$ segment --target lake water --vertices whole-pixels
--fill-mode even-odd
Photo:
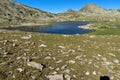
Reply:
[[[54,23],[50,25],[44,26],[28,26],[30,27],[24,26],[20,27],[16,27],[12,28],[14,27],[5,28],[3,29],[16,30],[26,31],[33,32],[48,33],[53,34],[83,34],[91,32],[93,30],[84,29],[79,27],[87,24],[89,23],[87,22],[80,22],[76,21],[74,22],[60,22]]]

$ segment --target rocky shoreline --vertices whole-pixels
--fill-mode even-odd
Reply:
[[[87,25],[79,26],[77,27],[80,28],[92,30],[92,27],[91,26],[95,25],[93,24],[85,24]]]

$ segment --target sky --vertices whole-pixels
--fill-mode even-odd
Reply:
[[[96,4],[106,9],[120,9],[120,0],[13,0],[13,1],[21,3],[34,8],[38,8],[38,9],[53,13],[61,13],[67,11],[68,9],[79,10],[85,5],[88,4]]]

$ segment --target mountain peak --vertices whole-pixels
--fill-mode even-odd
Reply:
[[[72,9],[69,9],[65,12],[70,13],[76,12]]]
[[[80,12],[89,13],[101,13],[107,11],[105,9],[101,7],[96,4],[87,4],[82,8],[81,7]]]

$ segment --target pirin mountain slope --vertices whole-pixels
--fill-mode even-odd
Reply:
[[[29,7],[16,2],[14,2],[11,0],[0,0],[0,22],[3,23],[9,23],[13,24],[22,23],[27,22],[25,23],[30,22],[37,22],[44,21],[48,20],[48,19],[53,17],[53,14],[40,10]]]
[[[41,23],[43,24],[47,22],[65,21],[119,21],[120,19],[120,11],[118,10],[113,10],[115,9],[111,10],[105,9],[95,4],[88,4],[86,5],[78,11],[73,11],[75,10],[70,9],[67,11],[63,13],[55,14],[54,14],[47,12],[37,9],[30,7],[27,6],[13,1],[11,0],[1,0],[0,3],[0,24],[12,24],[29,23]]]

